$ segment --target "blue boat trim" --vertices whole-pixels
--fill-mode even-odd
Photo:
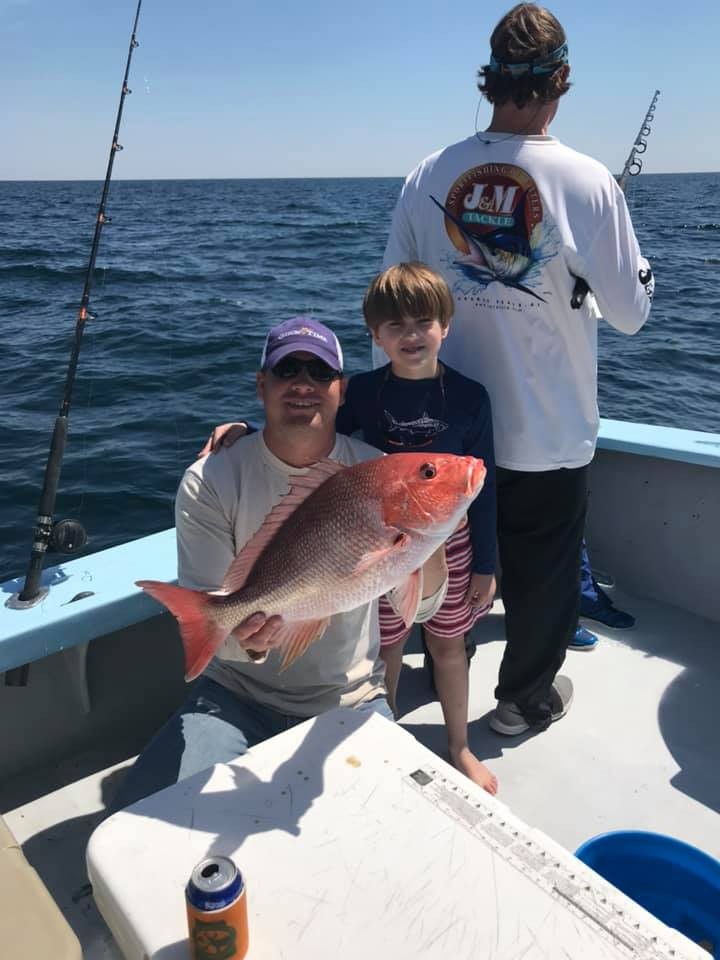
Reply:
[[[171,529],[46,569],[42,584],[50,588],[48,595],[36,607],[20,611],[7,608],[3,603],[22,588],[23,578],[17,578],[0,585],[0,673],[153,617],[165,611],[162,606],[135,586],[136,579],[154,579],[170,582],[177,582],[175,530]],[[613,420],[601,420],[598,446],[602,449],[720,468],[720,435]],[[71,602],[74,596],[89,591],[93,594]]]
[[[720,433],[708,433],[647,424],[639,424],[616,420],[601,419],[598,441],[598,448],[696,464],[720,469]]]
[[[164,608],[135,585],[135,580],[143,578],[177,582],[177,564],[174,528],[48,568],[44,571],[42,583],[50,588],[48,594],[37,606],[24,610],[7,609],[4,602],[22,588],[23,577],[2,583],[0,597],[0,672],[30,662],[158,615]],[[93,590],[93,594],[72,602],[73,596]]]

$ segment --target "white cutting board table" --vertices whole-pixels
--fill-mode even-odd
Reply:
[[[541,958],[707,960],[707,954],[635,905],[544,834],[517,819],[506,806],[472,784],[397,725],[381,717],[339,709],[302,724],[258,746],[233,763],[219,765],[156,794],[109,818],[93,833],[88,850],[88,869],[97,905],[128,960],[188,960],[184,888],[193,866],[207,855],[229,854],[247,877],[251,960],[537,960]]]

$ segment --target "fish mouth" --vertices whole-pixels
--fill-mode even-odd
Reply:
[[[468,497],[475,497],[480,490],[484,482],[487,471],[482,459],[469,458],[465,492]]]

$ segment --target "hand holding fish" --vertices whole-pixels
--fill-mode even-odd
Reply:
[[[267,618],[263,612],[258,612],[253,614],[237,626],[231,634],[241,648],[251,653],[263,655],[280,644],[281,640],[280,632],[283,625],[282,616],[276,615]]]
[[[216,426],[213,430],[210,436],[198,454],[198,458],[217,452],[224,447],[230,447],[239,439],[247,434],[247,423],[243,422],[229,422]]]

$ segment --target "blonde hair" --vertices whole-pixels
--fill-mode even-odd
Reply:
[[[382,323],[394,319],[431,317],[438,320],[443,328],[447,328],[454,312],[454,305],[452,295],[446,282],[439,274],[421,262],[408,262],[395,265],[377,275],[371,282],[364,296],[363,313],[367,327],[372,331],[376,331]]]

